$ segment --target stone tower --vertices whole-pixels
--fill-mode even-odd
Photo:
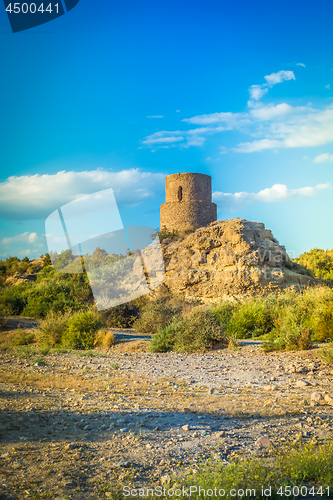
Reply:
[[[217,205],[212,202],[212,198],[211,177],[205,174],[193,173],[180,173],[170,175],[166,177],[166,203],[161,205],[160,218],[160,226],[161,230],[165,226],[170,230],[174,229],[179,230],[191,227],[195,229],[206,226],[211,222],[217,220]]]

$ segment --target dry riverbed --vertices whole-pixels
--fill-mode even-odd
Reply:
[[[49,354],[43,357],[46,364],[35,364],[35,356],[25,358],[8,351],[2,351],[0,362],[0,499],[51,498],[93,499],[110,497],[113,487],[125,485],[165,484],[176,477],[197,469],[208,457],[226,464],[234,454],[266,456],[285,443],[297,440],[321,442],[332,436],[332,367],[320,363],[316,356],[316,349],[302,352],[263,354],[258,342],[246,342],[237,350],[225,349],[203,354],[180,355],[175,353],[153,354],[146,352],[145,340],[139,339],[133,343],[131,338],[100,356],[79,356],[77,352]],[[126,336],[132,332],[117,332]]]

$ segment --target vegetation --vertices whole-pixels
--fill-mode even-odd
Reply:
[[[236,457],[227,465],[210,461],[200,468],[197,474],[188,476],[179,487],[180,490],[195,486],[197,486],[197,492],[193,488],[191,497],[198,499],[203,497],[199,495],[199,486],[204,490],[221,491],[217,498],[241,498],[246,497],[266,499],[295,498],[300,495],[307,496],[305,487],[301,490],[302,484],[306,484],[308,494],[314,498],[329,495],[325,488],[333,486],[333,447],[332,442],[321,446],[310,444],[289,445],[275,453],[273,464],[268,465],[264,459],[255,459]],[[230,493],[234,489],[239,495]],[[262,493],[262,488],[267,491],[266,495]],[[225,495],[221,494],[224,489]]]
[[[157,228],[156,227],[155,233],[151,234],[152,239],[159,238],[160,242],[164,240],[172,240],[182,238],[191,233],[194,232],[194,228],[191,226],[185,228],[181,230],[170,230],[165,226],[164,225],[161,229]]]
[[[150,345],[151,352],[165,352],[169,351],[186,352],[203,352],[217,344],[222,345],[226,345],[227,341],[226,337],[223,335],[221,327],[217,323],[215,315],[212,312],[204,310],[195,310],[180,317],[175,317],[167,326],[159,329],[157,334],[153,338]]]
[[[147,303],[142,309],[139,318],[134,321],[133,326],[139,333],[155,333],[160,329],[165,327],[171,322],[173,318],[181,313],[185,304],[181,299],[175,298],[163,298],[163,299]]]
[[[212,306],[197,308],[198,303],[169,295],[161,296],[158,300],[150,301],[145,297],[96,313],[91,286],[80,257],[73,256],[70,250],[59,255],[41,256],[44,267],[39,270],[36,281],[4,285],[0,293],[0,328],[5,329],[7,316],[20,315],[41,319],[42,323],[39,334],[34,335],[19,331],[10,343],[17,346],[28,346],[37,340],[39,346],[55,349],[76,349],[109,348],[115,340],[105,328],[124,328],[133,326],[137,331],[154,335],[151,350],[188,352],[201,351],[227,339],[230,346],[237,347],[237,339],[260,338],[264,340],[263,348],[267,351],[278,350],[308,349],[313,341],[333,342],[333,287],[325,285],[300,290],[294,287],[264,297],[252,297],[233,302],[226,300]],[[120,255],[109,255],[98,247],[91,255],[84,258],[90,267],[96,269],[94,276],[94,287],[105,289],[105,282],[118,282],[126,269],[126,259]],[[297,262],[311,270],[313,275],[327,280],[328,284],[333,283],[333,250],[327,251],[315,249],[300,256]],[[0,262],[0,276],[2,281],[18,272],[30,272],[35,263],[26,258],[21,261],[14,256]],[[179,232],[169,232],[165,228],[155,234],[162,238],[182,237]],[[76,274],[59,272],[50,265],[51,260],[62,268],[77,270]],[[329,357],[330,351],[326,350],[324,356]],[[104,269],[112,269],[108,274]]]
[[[315,277],[320,279],[325,280],[333,284],[333,249],[324,251],[323,249],[314,248],[309,251],[304,253],[298,258],[294,259],[294,261],[309,270],[311,275]]]
[[[234,303],[225,300],[211,308],[225,334],[231,338],[251,338],[260,337],[265,340],[264,347],[265,351],[287,349],[287,350],[308,349],[311,345],[311,341],[329,342],[333,340],[333,290],[326,286],[319,286],[302,289],[290,288],[266,297],[253,297]]]
[[[330,343],[327,348],[320,349],[318,352],[317,356],[323,361],[328,364],[333,364],[333,343]]]

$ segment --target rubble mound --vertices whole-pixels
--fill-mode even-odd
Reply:
[[[174,240],[167,239],[161,242],[166,274],[162,287],[176,294],[184,294],[189,297],[196,297],[206,299],[216,298],[225,295],[252,295],[276,289],[283,289],[290,286],[299,286],[320,283],[317,279],[311,277],[306,269],[291,261],[284,246],[280,245],[263,223],[248,221],[244,219],[229,220],[212,222],[209,226],[200,228],[185,237]]]

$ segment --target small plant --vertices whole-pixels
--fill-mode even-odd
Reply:
[[[108,349],[115,343],[115,339],[113,333],[109,331],[105,328],[101,328],[96,332],[94,346],[98,348],[104,349]]]
[[[292,351],[293,350],[307,350],[312,346],[311,334],[310,329],[301,330],[292,332],[284,332],[277,336],[275,331],[272,331],[267,340],[264,340],[262,347],[265,352],[284,350]]]
[[[110,366],[111,368],[116,370],[120,368],[120,365],[117,363],[111,363]]]
[[[173,239],[178,238],[179,234],[179,232],[178,231],[174,229],[170,231],[171,230],[168,230],[166,226],[164,226],[160,229],[158,228],[154,231],[157,231],[151,235],[151,236],[154,241],[157,235],[160,241],[161,242],[166,239]]]
[[[23,347],[19,347],[17,354],[18,357],[21,358],[28,358],[34,355],[38,354],[38,349],[34,347],[26,346],[21,346]]]
[[[332,364],[333,362],[333,343],[330,343],[327,348],[320,349],[317,354],[318,357],[323,361],[328,364]]]
[[[228,338],[228,348],[231,349],[238,349],[240,346],[240,344],[236,337],[237,336],[232,336]]]
[[[22,330],[17,330],[16,335],[12,342],[13,346],[22,346],[29,345],[33,343],[35,339],[35,335],[33,333],[29,334],[26,332]]]
[[[77,354],[78,356],[83,357],[106,357],[106,355],[92,350],[85,350],[87,351],[79,352]]]
[[[5,351],[9,349],[9,345],[6,343],[0,346],[0,351]]]
[[[64,354],[69,352],[69,350],[61,347],[58,347],[50,349],[50,353],[53,353]]]
[[[47,364],[45,359],[41,357],[36,357],[38,358],[34,359],[33,363],[35,364],[38,363],[44,366]]]
[[[202,352],[213,347],[217,344],[226,346],[227,342],[227,338],[222,332],[221,328],[217,323],[215,315],[212,312],[203,310],[197,310],[180,317],[174,318],[172,322],[163,329],[159,329],[157,334],[153,338],[150,345],[151,352],[167,352],[173,350],[179,352]]]
[[[151,302],[146,305],[141,312],[139,319],[134,322],[133,326],[135,330],[141,333],[156,333],[160,329],[166,327],[172,320],[175,316],[180,314],[185,306],[189,306],[187,302],[177,298],[172,300],[163,299],[158,301]]]
[[[96,333],[100,328],[104,326],[103,322],[98,314],[95,314],[91,311],[76,313],[73,317],[68,320],[66,330],[62,338],[62,345],[76,349],[90,349],[94,346]]]
[[[69,311],[64,314],[55,313],[54,311],[50,311],[43,322],[41,328],[40,326],[39,343],[40,343],[49,347],[53,347],[57,346],[61,344],[63,335],[66,330],[68,322],[72,314]]]
[[[42,355],[46,355],[49,354],[50,350],[51,349],[47,346],[43,346],[40,348],[40,352]]]

